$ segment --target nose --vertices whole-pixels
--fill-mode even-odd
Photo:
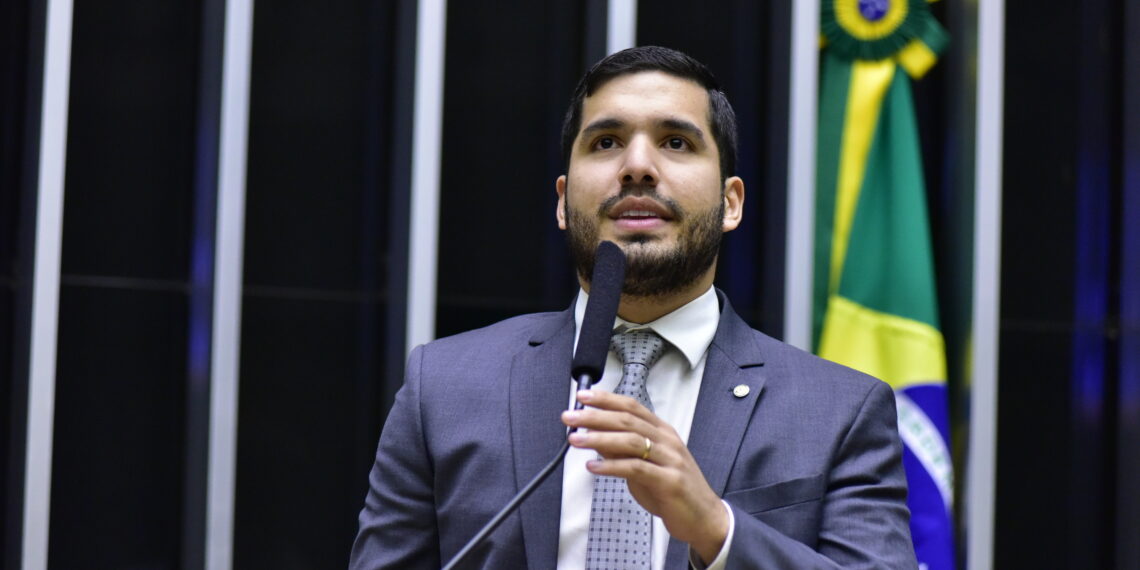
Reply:
[[[659,175],[657,169],[655,146],[644,136],[638,136],[631,140],[624,153],[622,166],[619,175],[622,185],[655,185]]]

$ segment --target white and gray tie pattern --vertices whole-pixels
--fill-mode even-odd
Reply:
[[[598,475],[595,479],[588,536],[586,568],[590,570],[650,568],[652,537],[652,517],[630,494],[625,479]],[[623,376],[614,393],[631,396],[652,411],[653,407],[646,386],[648,371],[664,352],[664,340],[652,330],[643,329],[612,335],[611,348],[623,362]]]

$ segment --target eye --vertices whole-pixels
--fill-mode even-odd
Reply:
[[[689,148],[688,142],[683,138],[679,137],[671,137],[666,140],[666,147],[672,150],[684,150]]]
[[[611,149],[615,147],[617,143],[613,137],[603,136],[598,139],[594,144],[594,149],[604,150]]]

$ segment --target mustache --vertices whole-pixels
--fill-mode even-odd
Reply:
[[[605,217],[612,208],[623,199],[634,195],[651,199],[663,206],[674,221],[682,221],[685,216],[685,211],[675,200],[659,195],[654,186],[638,185],[623,186],[618,194],[603,201],[599,206],[597,212],[598,217]]]

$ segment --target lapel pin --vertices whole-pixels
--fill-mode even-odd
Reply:
[[[742,398],[746,396],[750,393],[750,387],[744,384],[741,384],[734,387],[732,391],[733,395],[738,398]]]

